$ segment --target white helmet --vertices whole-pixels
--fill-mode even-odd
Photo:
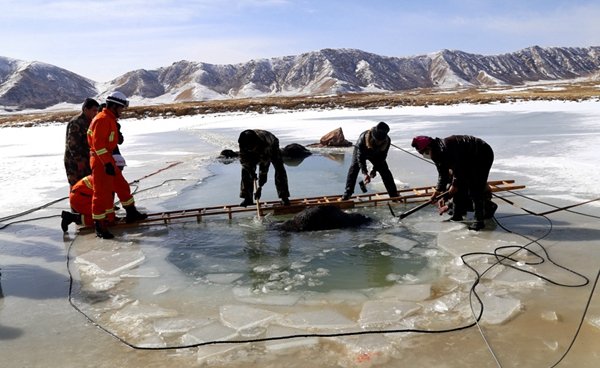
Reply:
[[[126,97],[122,92],[118,91],[113,91],[115,92],[110,93],[106,99],[107,103],[111,102],[115,103],[124,107],[128,107],[129,106],[129,102]]]
[[[126,165],[127,167],[126,162],[123,156],[119,154],[113,154],[113,157],[115,161],[116,166],[122,168]]]

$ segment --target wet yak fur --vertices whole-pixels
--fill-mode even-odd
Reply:
[[[355,227],[370,223],[372,220],[370,217],[356,213],[347,213],[336,206],[332,205],[319,205],[321,206],[310,207],[305,209],[290,219],[281,223],[276,223],[274,227],[281,230],[297,232],[308,231],[314,231]]]

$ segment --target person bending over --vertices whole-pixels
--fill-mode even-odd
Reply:
[[[431,198],[435,198],[447,190],[447,197],[468,198],[473,204],[475,221],[469,226],[470,230],[478,231],[485,227],[484,218],[484,208],[488,186],[487,181],[494,158],[493,150],[484,140],[470,135],[453,135],[442,139],[425,136],[418,136],[413,138],[412,145],[423,157],[430,159],[435,163],[438,173],[438,179],[436,189]],[[455,202],[452,220],[460,221],[466,212],[466,208],[461,208],[467,201],[461,200]]]
[[[253,198],[258,201],[261,196],[261,192],[262,188],[267,181],[267,177],[270,164],[273,164],[275,172],[275,184],[278,195],[283,205],[289,205],[289,193],[287,175],[283,162],[278,139],[275,135],[265,130],[254,129],[241,132],[238,141],[240,151],[239,155],[242,168],[241,173],[240,198],[244,198],[240,205],[244,207],[253,204]],[[255,180],[259,180],[256,189],[253,196]],[[257,165],[259,168],[259,173],[257,178],[256,171]]]

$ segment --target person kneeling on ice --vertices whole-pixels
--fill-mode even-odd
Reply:
[[[284,165],[278,139],[274,134],[264,130],[255,129],[253,130],[246,130],[241,133],[238,140],[240,151],[239,155],[242,168],[241,174],[240,197],[244,199],[240,205],[244,207],[254,204],[252,199],[259,200],[261,196],[261,191],[262,187],[267,181],[267,177],[270,164],[273,164],[275,171],[275,184],[278,195],[283,205],[290,205],[287,175]],[[254,181],[257,180],[256,171],[257,164],[259,167],[258,184],[253,197]]]
[[[363,132],[359,137],[354,148],[351,164],[348,171],[345,190],[341,200],[348,200],[354,192],[356,182],[359,172],[362,172],[364,176],[364,183],[368,184],[376,175],[379,172],[389,196],[391,198],[399,196],[394,180],[393,176],[387,164],[386,159],[392,141],[388,135],[390,128],[385,122],[380,122],[370,129]],[[367,168],[367,159],[374,165],[370,173]],[[361,186],[361,190],[365,191]]]
[[[94,117],[88,130],[88,143],[90,147],[90,160],[92,171],[93,184],[92,211],[96,235],[104,239],[110,239],[115,236],[107,230],[107,216],[114,212],[114,205],[113,200],[114,192],[120,193],[125,191],[125,187],[129,187],[120,170],[116,168],[116,164],[112,155],[118,143],[118,129],[117,120],[125,108],[129,106],[129,102],[123,93],[115,90],[106,99],[106,107]],[[134,199],[131,195],[129,198],[120,198],[123,206],[127,212],[128,221],[132,222],[144,219],[148,216],[139,212],[134,205]]]
[[[61,228],[64,232],[68,232],[68,226],[73,223],[87,227],[91,227],[94,223],[92,216],[93,179],[90,174],[76,183],[71,189],[69,196],[69,200],[70,206],[73,212],[62,211],[61,216]],[[132,223],[147,218],[147,215],[139,212],[133,203],[124,206],[126,213],[125,222]],[[129,185],[125,186],[119,186],[115,187],[117,196],[122,203],[127,203],[132,197]],[[123,157],[119,154],[113,155],[118,170],[122,171],[126,163]],[[114,212],[108,214],[106,220],[108,224],[116,223],[117,219]]]
[[[467,135],[453,135],[443,139],[426,136],[418,136],[413,138],[412,145],[423,157],[430,159],[435,163],[438,173],[438,180],[436,190],[431,196],[432,200],[442,194],[449,185],[447,197],[450,198],[456,196],[461,200],[455,201],[452,220],[461,221],[466,213],[465,204],[469,202],[460,198],[467,198],[473,203],[475,221],[469,226],[470,230],[478,231],[485,227],[484,218],[485,193],[488,186],[487,181],[494,158],[493,150],[486,142],[479,138]]]

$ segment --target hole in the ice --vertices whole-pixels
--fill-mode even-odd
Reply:
[[[388,286],[400,282],[409,282],[433,277],[431,255],[426,252],[433,247],[434,238],[430,234],[412,233],[404,228],[387,229],[383,234],[380,227],[298,233],[285,233],[274,230],[267,230],[261,225],[253,223],[251,219],[244,219],[240,223],[208,222],[204,224],[170,228],[168,245],[172,250],[166,259],[178,267],[183,273],[199,282],[232,284],[249,288],[258,293],[297,291],[327,292],[333,290],[353,290]]]

